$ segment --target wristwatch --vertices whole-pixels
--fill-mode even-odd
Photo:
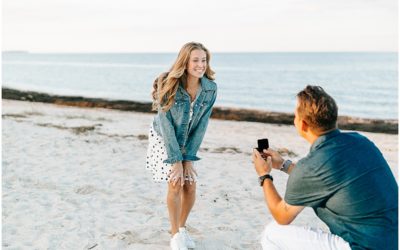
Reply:
[[[288,170],[289,168],[292,163],[292,161],[290,160],[285,160],[282,165],[281,164],[280,170],[286,173],[288,173]]]
[[[258,179],[260,186],[263,186],[263,184],[266,178],[267,179],[271,179],[269,180],[273,181],[273,177],[269,174],[265,174],[267,175],[260,176]]]

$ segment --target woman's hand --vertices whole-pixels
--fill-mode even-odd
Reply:
[[[191,184],[197,180],[197,173],[193,166],[193,165],[192,161],[184,161],[183,164],[184,178],[188,177],[189,181],[190,185]]]
[[[171,171],[168,175],[169,179],[170,178],[168,182],[172,183],[174,187],[179,180],[182,187],[184,184],[183,167],[182,163],[183,162],[179,161],[175,163],[174,163],[172,167],[171,166]]]

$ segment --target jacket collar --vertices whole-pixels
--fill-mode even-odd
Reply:
[[[200,80],[201,85],[200,88],[201,91],[198,92],[205,91],[212,90],[216,90],[215,83],[214,83],[206,77],[204,75]],[[183,87],[182,84],[180,84],[178,89],[183,93],[184,92],[185,92]]]
[[[211,80],[204,76],[201,79],[201,81],[202,89],[207,90],[216,90],[215,85]]]
[[[336,129],[334,130],[322,135],[319,137],[317,139],[312,145],[310,149],[310,153],[311,152],[317,149],[319,145],[340,134],[341,133],[339,129]]]

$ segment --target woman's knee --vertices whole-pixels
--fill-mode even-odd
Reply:
[[[185,194],[190,194],[195,195],[196,191],[196,185],[197,184],[193,183],[191,185],[189,181],[185,181],[185,185],[183,187],[183,192],[185,192]]]
[[[180,195],[183,189],[183,187],[178,183],[174,185],[171,183],[169,183],[168,188],[168,194],[171,195],[177,196]]]

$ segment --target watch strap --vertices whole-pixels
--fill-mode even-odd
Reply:
[[[288,170],[289,168],[292,163],[292,161],[290,160],[285,160],[282,165],[281,164],[280,170],[286,173],[288,173]]]
[[[271,179],[269,180],[273,181],[273,177],[269,174],[264,175],[259,177],[259,182],[260,186],[263,186],[263,184],[266,178],[267,179]]]

